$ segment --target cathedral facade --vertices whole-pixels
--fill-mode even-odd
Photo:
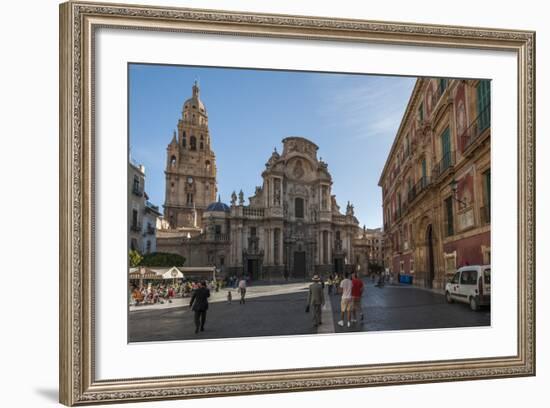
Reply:
[[[368,270],[368,253],[361,243],[364,233],[354,213],[353,205],[349,203],[342,213],[332,190],[333,181],[327,164],[317,157],[318,145],[303,137],[288,137],[282,140],[282,153],[274,151],[268,159],[261,175],[262,182],[246,205],[243,192],[233,192],[229,205],[215,200],[216,188],[215,155],[211,149],[206,110],[199,98],[199,87],[195,84],[192,98],[185,102],[182,117],[178,123],[178,129],[167,149],[165,218],[168,227],[157,232],[157,251],[177,253],[185,257],[187,266],[216,266],[223,275],[243,275],[264,280],[283,278],[307,279],[316,274],[325,275],[360,269],[364,271]]]

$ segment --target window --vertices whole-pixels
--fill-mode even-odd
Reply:
[[[176,157],[174,156],[172,156],[170,160],[170,163],[171,167],[175,167],[176,163]]]
[[[206,171],[210,171],[211,164],[210,161],[207,160],[205,163],[205,167]]]
[[[215,235],[217,236],[221,235],[221,225],[215,225]]]
[[[250,227],[250,235],[251,237],[255,237],[256,235],[257,230],[256,227]]]
[[[195,136],[191,136],[190,141],[190,150],[196,150],[196,140]]]
[[[482,80],[478,82],[477,91],[477,106],[478,120],[479,132],[483,131],[490,126],[490,80]]]
[[[421,186],[424,188],[426,186],[427,182],[427,165],[426,160],[427,159],[423,158],[421,163],[422,179]]]
[[[442,94],[445,90],[447,86],[447,79],[441,78],[440,77],[439,82],[438,80],[439,84],[440,91]]]
[[[453,210],[453,206],[452,197],[448,197],[444,202],[445,213],[446,217],[446,231],[445,231],[447,236],[451,236],[454,235],[454,229]]]
[[[137,229],[138,223],[138,211],[135,209],[133,209],[132,212],[132,229]]]
[[[204,146],[204,138],[202,134],[200,137],[200,149],[203,150]]]
[[[188,193],[187,196],[187,204],[189,205],[193,204],[193,195],[192,193]]]
[[[133,183],[133,191],[135,194],[139,194],[140,192],[140,187],[139,178],[138,176],[134,176]]]
[[[150,253],[151,251],[151,241],[149,240],[147,240],[146,247],[146,253]]]
[[[482,223],[486,224],[490,223],[491,217],[490,218],[491,212],[491,174],[490,169],[482,173],[483,183],[483,194],[484,206],[482,209]]]
[[[465,270],[461,272],[460,283],[466,285],[475,285],[477,282],[477,271],[473,270]]]
[[[304,218],[304,200],[301,198],[296,198],[295,201],[295,217],[298,218]]]
[[[182,145],[185,149],[186,145],[186,133],[187,132],[183,131],[182,140]]]
[[[419,121],[423,121],[424,119],[424,115],[423,104],[422,102],[419,106],[418,111],[418,117]]]
[[[458,271],[453,277],[451,281],[452,284],[458,284],[459,280],[460,274]]]
[[[451,145],[450,130],[448,126],[441,135],[441,156],[442,158],[440,171],[442,172],[449,168],[452,164],[451,157]]]
[[[491,282],[491,270],[490,268],[483,270],[484,283],[486,284],[490,284]]]

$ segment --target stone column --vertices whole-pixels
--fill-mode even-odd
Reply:
[[[283,230],[282,226],[279,230],[279,264],[283,265],[284,263],[284,252],[283,248],[284,242],[283,234]]]
[[[327,245],[328,253],[327,259],[329,265],[330,264],[332,263],[332,246],[333,240],[332,235],[333,235],[332,231],[328,231],[328,241]]]

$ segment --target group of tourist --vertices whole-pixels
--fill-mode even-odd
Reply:
[[[201,287],[201,281],[191,280],[180,282],[176,282],[171,284],[161,283],[154,284],[152,283],[143,286],[136,284],[132,284],[131,295],[134,306],[149,304],[163,304],[166,302],[172,303],[173,299],[178,297],[181,298],[191,296],[194,292],[196,290]],[[218,291],[224,286],[223,281],[211,280],[213,281],[204,281],[206,287],[210,290]]]
[[[361,301],[364,289],[364,283],[359,277],[357,272],[354,272],[351,277],[349,273],[345,273],[343,278],[339,275],[329,277],[326,283],[328,295],[333,294],[340,293],[341,297],[340,308],[341,318],[338,322],[339,326],[344,327],[347,320],[347,328],[351,327],[351,325],[356,323],[359,319],[363,320],[362,306]],[[309,290],[306,312],[312,311],[313,325],[316,327],[322,324],[322,308],[325,304],[324,289],[324,283],[318,275],[314,275]]]

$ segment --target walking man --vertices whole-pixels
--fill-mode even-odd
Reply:
[[[360,315],[361,320],[363,320],[363,317],[361,301],[364,288],[364,283],[359,277],[358,271],[353,273],[351,296],[352,294],[352,323],[357,322],[357,315]]]
[[[320,277],[318,275],[314,275],[312,279],[313,283],[309,286],[308,299],[308,303],[309,307],[312,311],[313,318],[313,322],[314,328],[322,324],[321,317],[322,307],[325,303],[324,292],[323,287],[320,281]]]
[[[341,302],[341,319],[338,323],[339,326],[344,327],[344,319],[347,313],[347,327],[351,327],[351,318],[352,296],[352,282],[349,278],[349,274],[347,271],[345,274],[345,279],[342,280],[340,284],[340,292],[342,293]]]
[[[198,333],[200,328],[200,331],[204,331],[204,327],[206,319],[206,315],[208,308],[208,300],[210,293],[205,281],[201,281],[198,288],[194,291],[190,301],[190,308],[194,311],[195,333]]]
[[[246,286],[246,281],[244,277],[244,275],[239,282],[238,287],[240,295],[240,304],[245,304]]]

